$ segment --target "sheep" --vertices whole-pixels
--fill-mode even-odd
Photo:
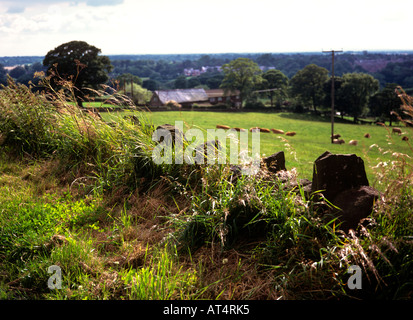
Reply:
[[[225,129],[226,130],[230,129],[230,127],[225,125],[216,125],[216,128],[221,129]]]
[[[358,142],[357,140],[350,140],[349,143],[349,145],[352,145],[357,146]]]
[[[233,129],[239,132],[241,131],[242,132],[246,131],[246,129],[237,127],[234,127]]]
[[[400,136],[402,133],[402,132],[400,128],[395,127],[395,128],[392,129],[392,133],[398,133]]]
[[[331,136],[333,139],[338,139],[342,136],[339,134],[335,134]]]
[[[370,138],[371,137],[369,133],[367,133],[363,136],[366,138]]]
[[[271,132],[270,130],[266,128],[254,127],[252,129],[251,127],[249,131],[251,132],[256,131],[268,133]]]
[[[401,139],[404,141],[408,141],[410,139],[406,136],[405,136]]]
[[[340,144],[340,145],[345,143],[346,142],[342,139],[338,140],[339,139],[334,139],[333,142],[333,144]]]
[[[293,131],[291,132],[286,132],[286,135],[289,136],[295,136],[296,134],[297,133]]]
[[[276,129],[272,128],[271,131],[276,134],[284,134],[284,131],[279,129]]]

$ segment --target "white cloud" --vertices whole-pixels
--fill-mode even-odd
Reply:
[[[24,0],[6,1],[0,2],[0,36],[2,40],[0,55],[43,55],[62,43],[73,40],[83,40],[102,49],[104,54],[219,52],[242,52],[319,51],[332,48],[348,50],[395,49],[413,49],[410,43],[404,40],[407,36],[403,33],[410,28],[409,12],[413,9],[412,0],[394,0],[390,1],[374,0],[291,0],[287,1],[269,0],[110,0],[103,1],[91,0],[40,0],[36,1]]]
[[[118,5],[123,3],[123,0],[86,0],[86,4],[90,6],[93,6],[97,7],[102,6],[109,6]]]
[[[89,6],[95,7],[108,6],[116,6],[122,4],[125,0],[34,0],[36,1],[30,0],[3,0],[3,4],[7,9],[7,13],[22,13],[27,8],[34,6],[40,6],[38,5],[47,6],[60,5],[69,3],[73,5],[77,5],[83,3]]]

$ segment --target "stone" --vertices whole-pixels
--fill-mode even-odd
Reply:
[[[275,173],[281,171],[286,170],[285,163],[285,156],[283,151],[280,151],[268,157],[262,159],[266,166],[269,171]]]
[[[238,181],[238,180],[242,175],[242,168],[238,165],[231,165],[230,168],[230,172],[229,181],[234,185],[236,185]]]
[[[215,164],[218,163],[219,155],[223,152],[222,149],[223,148],[219,140],[217,138],[216,140],[212,140],[202,143],[195,148],[195,154],[196,160],[198,163],[202,161],[202,156],[203,158],[204,164],[208,164],[208,157],[211,157],[210,161]]]
[[[359,186],[361,187],[352,188],[344,191],[335,196],[331,203],[340,209],[333,208],[331,211],[332,216],[337,217],[340,222],[342,222],[339,228],[347,232],[350,229],[356,229],[360,221],[370,215],[374,207],[374,204],[380,196],[379,192],[374,188],[367,186]]]
[[[327,151],[317,158],[313,167],[312,192],[321,191],[325,198],[331,202],[337,195],[346,190],[353,189],[362,186],[369,186],[369,184],[365,170],[364,161],[359,157],[354,154],[333,154]]]
[[[168,124],[164,124],[157,127],[155,132],[159,141],[159,143],[163,142],[165,138],[165,130],[169,132],[171,135],[171,141],[174,146],[175,143],[175,139],[183,139],[181,140],[183,143],[184,139],[184,134],[180,129],[175,126]]]

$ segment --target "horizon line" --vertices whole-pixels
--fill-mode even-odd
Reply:
[[[181,55],[214,55],[237,54],[245,55],[248,54],[323,54],[323,48],[319,51],[249,51],[245,51],[236,52],[238,51],[224,52],[196,52],[174,53],[114,53],[102,54],[100,55],[111,56],[165,56],[170,55],[174,56]],[[336,53],[361,53],[365,52],[372,53],[413,53],[413,49],[364,49],[346,50],[340,49],[344,51]],[[1,55],[0,58],[9,57],[43,57],[46,55]]]

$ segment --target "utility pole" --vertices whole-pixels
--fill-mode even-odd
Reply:
[[[335,118],[334,103],[335,98],[334,95],[335,91],[334,76],[334,62],[335,52],[343,52],[343,50],[332,50],[324,51],[324,50],[321,52],[326,53],[331,53],[332,55],[332,77],[331,96],[331,143],[333,143],[334,137],[333,139],[334,131],[334,116]]]

